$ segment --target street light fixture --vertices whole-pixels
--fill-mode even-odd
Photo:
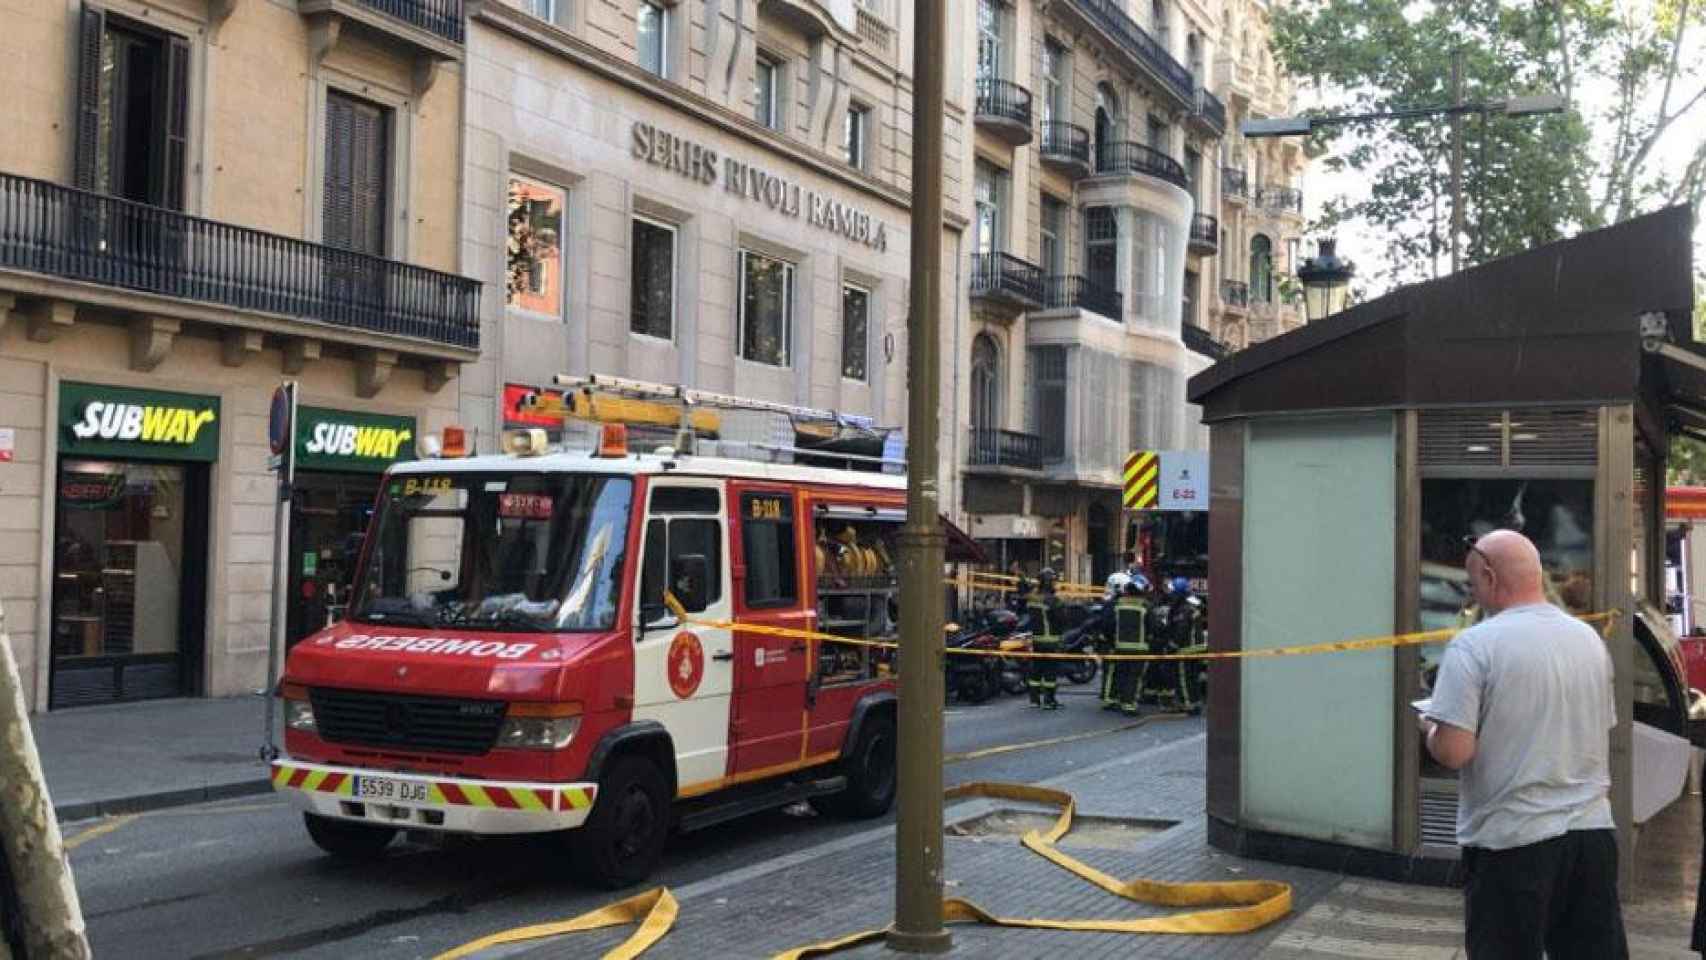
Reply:
[[[1317,255],[1304,261],[1297,271],[1297,276],[1304,288],[1306,317],[1309,322],[1314,322],[1341,311],[1348,305],[1350,289],[1349,284],[1355,273],[1355,265],[1350,261],[1336,257],[1336,239],[1324,238],[1317,242]]]
[[[1484,127],[1488,115],[1520,117],[1563,112],[1569,104],[1564,97],[1555,93],[1521,95],[1499,100],[1465,102],[1462,96],[1462,51],[1453,53],[1452,103],[1357,114],[1253,119],[1240,123],[1240,132],[1245,138],[1305,136],[1326,127],[1384,120],[1402,120],[1444,115],[1451,117],[1453,150],[1451,175],[1452,211],[1451,238],[1451,263],[1453,273],[1458,269],[1459,237],[1463,232],[1461,116],[1479,113]],[[1483,135],[1481,143],[1483,172],[1485,168],[1486,139]]]

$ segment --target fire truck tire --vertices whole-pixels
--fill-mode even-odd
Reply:
[[[331,818],[304,812],[305,826],[312,841],[324,852],[338,858],[352,860],[371,860],[380,857],[398,833],[395,828],[374,826]]]
[[[665,777],[652,761],[633,753],[615,757],[603,775],[591,814],[584,826],[569,833],[572,851],[590,882],[613,890],[643,881],[654,869],[662,853],[671,823],[670,796]]]
[[[842,762],[840,772],[847,778],[848,786],[843,792],[816,799],[814,803],[826,813],[850,819],[868,819],[886,814],[894,801],[896,786],[896,729],[893,715],[887,711],[869,716],[861,726],[856,744]]]

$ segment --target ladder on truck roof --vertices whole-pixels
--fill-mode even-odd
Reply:
[[[777,402],[631,378],[594,374],[586,376],[557,374],[553,382],[565,391],[564,423],[571,419],[663,426],[660,408],[675,407],[674,452],[875,472],[904,473],[905,463],[897,431],[876,426],[871,418],[821,408]],[[611,406],[607,400],[638,401],[640,405]]]

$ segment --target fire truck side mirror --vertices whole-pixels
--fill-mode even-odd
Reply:
[[[710,570],[708,558],[702,554],[682,554],[671,558],[670,589],[686,611],[693,613],[703,612],[708,605]]]

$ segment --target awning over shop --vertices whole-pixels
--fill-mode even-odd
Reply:
[[[942,528],[947,537],[945,557],[948,562],[960,562],[982,564],[989,562],[987,555],[980,545],[944,515],[941,518]]]

